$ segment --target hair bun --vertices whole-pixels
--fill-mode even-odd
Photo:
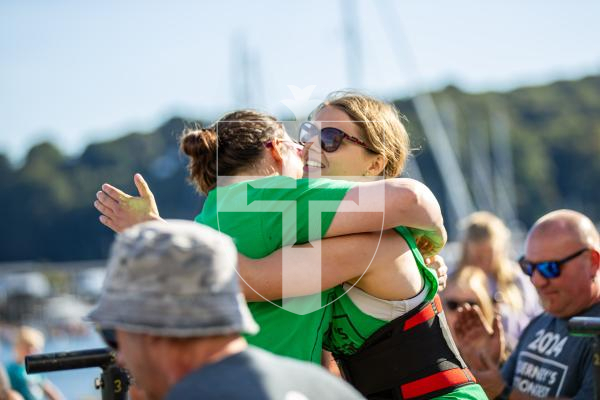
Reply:
[[[215,131],[211,129],[196,129],[185,132],[181,139],[181,149],[188,157],[196,157],[204,155],[214,155],[217,150],[217,136]]]
[[[189,157],[188,168],[190,180],[199,192],[206,194],[217,185],[217,171],[223,176],[235,176],[243,170],[253,166],[263,158],[265,152],[264,144],[267,140],[284,137],[284,130],[274,117],[257,111],[249,110],[239,110],[225,115],[208,128],[186,130],[180,138],[180,150]]]
[[[216,182],[216,171],[217,149],[218,145],[216,131],[210,129],[198,129],[190,130],[184,133],[180,140],[180,150],[191,158],[188,167],[190,173],[191,181],[196,184],[198,189],[205,194],[215,186]]]

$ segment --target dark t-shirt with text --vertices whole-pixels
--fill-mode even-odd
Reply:
[[[510,384],[515,389],[534,397],[542,398],[551,397],[567,397],[575,399],[593,399],[594,388],[592,358],[593,356],[592,339],[588,337],[569,336],[567,325],[569,320],[554,317],[547,313],[543,313],[528,324],[519,341],[517,347],[503,368],[502,373],[504,380]],[[600,317],[600,302],[579,315]]]

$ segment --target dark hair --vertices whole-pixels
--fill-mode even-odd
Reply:
[[[191,158],[188,164],[189,178],[199,192],[206,194],[216,186],[218,175],[233,176],[256,163],[262,158],[264,150],[264,143],[271,139],[284,137],[284,128],[273,116],[254,110],[240,110],[227,114],[207,128],[186,129],[180,139],[180,150]]]

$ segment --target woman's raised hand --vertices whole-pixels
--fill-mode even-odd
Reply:
[[[101,213],[100,222],[116,232],[120,232],[138,223],[153,220],[161,220],[154,196],[142,175],[138,173],[134,177],[134,182],[139,192],[139,196],[132,196],[107,183],[102,185],[102,190],[96,193],[97,200],[94,203],[94,207]]]

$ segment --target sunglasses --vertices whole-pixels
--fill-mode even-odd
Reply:
[[[468,304],[472,306],[478,305],[478,301],[462,300],[460,301],[448,299],[449,300],[445,300],[445,304],[447,309],[451,311],[456,311],[459,307],[465,305],[463,304]]]
[[[295,141],[291,140],[279,139],[279,141],[285,143],[290,147],[294,149],[298,154],[298,155],[302,157],[304,149],[304,147],[303,143],[299,143]],[[274,141],[276,140],[269,140],[263,144],[269,148],[273,147]]]
[[[561,272],[561,266],[582,254],[590,248],[584,248],[558,261],[544,261],[535,263],[527,260],[524,256],[519,259],[519,264],[523,272],[531,277],[536,269],[545,279],[551,279],[559,277]]]
[[[343,140],[346,140],[354,144],[361,146],[369,151],[374,152],[366,143],[354,137],[347,134],[341,130],[333,127],[327,127],[320,130],[317,126],[309,122],[305,122],[300,126],[299,135],[300,141],[305,143],[310,141],[315,137],[320,136],[320,140],[321,148],[326,152],[332,153],[338,150]]]
[[[115,351],[118,350],[118,343],[116,337],[116,333],[115,329],[109,328],[103,328],[97,327],[97,331],[106,345]]]

